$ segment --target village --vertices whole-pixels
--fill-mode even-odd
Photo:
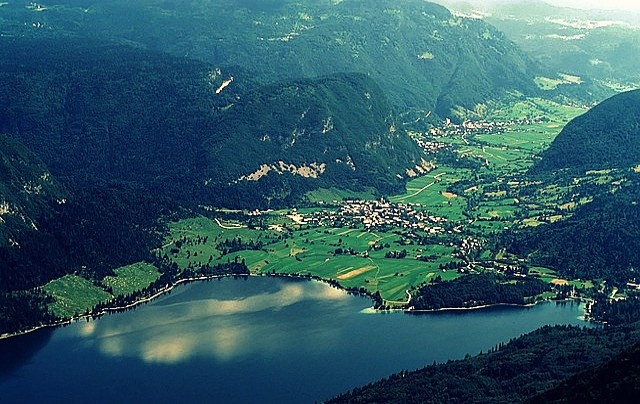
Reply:
[[[516,125],[526,125],[537,124],[541,122],[540,120],[523,119],[503,121],[471,121],[467,120],[459,124],[453,123],[450,119],[446,119],[441,126],[430,129],[428,133],[431,137],[448,136],[471,136],[481,134],[496,134],[498,135],[504,133],[507,128]]]
[[[358,227],[363,226],[365,230],[388,230],[395,228],[423,231],[431,234],[446,233],[447,218],[431,215],[425,211],[415,210],[420,205],[393,203],[383,200],[345,200],[336,211],[325,209],[308,214],[300,214],[295,208],[289,217],[296,217],[298,223],[314,226],[333,227]]]

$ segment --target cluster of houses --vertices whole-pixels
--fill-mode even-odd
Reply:
[[[481,240],[471,237],[467,237],[462,239],[459,249],[459,251],[457,255],[461,258],[467,259],[473,256],[477,252],[481,251],[483,247],[483,243]]]
[[[535,120],[526,119],[516,120],[512,120],[501,122],[477,121],[465,121],[460,124],[456,124],[447,119],[446,119],[442,126],[436,127],[429,130],[428,134],[434,137],[442,136],[459,135],[468,136],[480,134],[501,134],[505,132],[506,128],[516,125],[527,125],[534,124],[539,122]]]
[[[318,211],[304,217],[304,223],[315,226],[344,227],[362,226],[367,230],[398,228],[409,230],[419,230],[434,234],[445,232],[445,226],[448,220],[445,218],[431,215],[426,212],[416,210],[412,204],[393,203],[383,200],[348,200],[343,202],[338,211],[326,210]]]
[[[445,143],[431,140],[426,140],[418,138],[414,140],[418,146],[427,154],[434,154],[443,149],[447,148],[449,146]]]

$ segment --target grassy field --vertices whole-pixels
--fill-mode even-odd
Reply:
[[[464,220],[463,211],[467,204],[466,199],[460,195],[455,194],[448,192],[448,188],[453,184],[471,175],[470,170],[460,169],[455,169],[450,167],[442,166],[424,176],[419,177],[410,181],[407,185],[407,190],[405,194],[393,196],[388,199],[392,202],[418,205],[436,216],[445,217],[451,221]]]
[[[439,274],[444,279],[453,279],[459,275],[453,271],[441,271],[438,266],[451,262],[453,247],[435,244],[423,246],[398,244],[399,236],[390,232],[379,234],[361,229],[320,227],[300,230],[292,223],[282,232],[250,230],[245,228],[224,229],[213,220],[203,217],[173,223],[165,250],[174,262],[183,268],[205,264],[212,258],[212,263],[238,259],[243,260],[253,273],[309,274],[338,281],[344,287],[364,288],[370,292],[379,291],[384,299],[395,301],[406,300],[405,290],[428,281]],[[240,237],[247,242],[265,241],[264,250],[244,250],[223,254],[215,246],[222,240]],[[385,258],[385,252],[407,250],[407,257],[402,259]],[[178,253],[170,253],[177,240],[185,240]],[[374,251],[369,248],[376,244],[389,246],[379,251]],[[416,260],[417,255],[430,256],[430,262]],[[350,250],[355,254],[336,254],[336,250]],[[197,244],[197,240],[206,238],[208,242]]]
[[[50,282],[43,286],[44,290],[54,298],[54,302],[48,308],[59,317],[68,318],[83,314],[93,308],[99,303],[104,303],[119,295],[126,295],[145,288],[161,276],[157,268],[152,265],[144,263],[137,263],[113,270],[116,275],[105,277],[102,282],[104,286],[112,288],[113,294],[106,291],[103,287],[97,286],[90,281],[78,275],[68,275]]]
[[[89,281],[77,275],[65,275],[67,276],[51,281],[42,288],[54,298],[54,303],[49,306],[50,310],[58,316],[67,318],[84,313],[94,307],[96,304],[110,300],[113,296],[101,288],[96,286]]]
[[[532,266],[530,270],[529,274],[538,277],[545,282],[557,285],[569,285],[574,287],[577,289],[592,289],[594,286],[594,282],[591,280],[582,280],[578,279],[574,280],[567,280],[560,277],[556,272],[556,271],[550,268]]]
[[[122,267],[114,270],[116,276],[108,276],[103,279],[103,284],[108,287],[111,287],[114,296],[122,295],[127,296],[138,290],[144,289],[159,278],[160,274],[155,266],[142,262]]]

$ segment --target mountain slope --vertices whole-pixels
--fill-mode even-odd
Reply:
[[[640,164],[640,100],[640,90],[636,90],[617,95],[606,100],[582,115],[569,122],[547,150],[541,154],[542,160],[534,165],[531,172],[535,174],[551,173],[558,170],[567,169],[573,171],[580,171],[615,168],[628,169]]]
[[[592,202],[578,208],[572,217],[565,220],[532,228],[523,228],[505,236],[505,244],[510,251],[520,256],[528,256],[534,263],[556,269],[564,276],[571,278],[592,279],[605,279],[616,284],[623,285],[631,279],[637,276],[636,268],[640,267],[640,183],[637,179],[613,194],[598,195]]]
[[[353,74],[342,74],[318,78],[279,83],[260,88],[243,96],[240,100],[221,112],[217,132],[225,135],[209,138],[204,147],[209,153],[206,184],[218,194],[221,188],[226,196],[239,195],[238,203],[251,199],[242,192],[263,188],[262,183],[272,183],[266,189],[265,198],[278,197],[294,201],[306,191],[321,186],[357,190],[370,186],[385,194],[400,189],[407,168],[420,164],[420,155],[404,130],[396,125],[392,109],[383,93],[373,80],[363,75]],[[231,160],[235,164],[219,164]],[[274,185],[280,195],[273,194]]]
[[[468,2],[452,0],[438,0],[456,13],[480,18],[496,27],[536,61],[543,65],[551,72],[537,78],[537,82],[548,95],[560,93],[586,104],[600,101],[624,89],[629,89],[640,80],[640,70],[636,62],[640,56],[640,29],[640,14],[619,10],[587,10],[557,6],[541,0],[486,1],[472,0]]]
[[[521,257],[527,256],[535,264],[552,267],[568,278],[603,279],[621,285],[637,277],[636,268],[640,267],[640,173],[636,168],[640,161],[640,92],[636,90],[617,95],[605,101],[568,123],[530,171],[533,180],[552,178],[557,186],[573,188],[576,193],[584,192],[583,197],[591,201],[576,208],[572,215],[563,220],[535,227],[525,227],[507,232],[503,235],[502,246]],[[581,180],[587,170],[611,170],[621,178],[609,188],[591,186],[578,191]]]
[[[8,20],[22,22],[6,28],[17,35],[56,35],[91,36],[198,59],[218,65],[239,65],[247,68],[262,82],[349,72],[360,72],[371,76],[399,109],[417,108],[434,112],[444,117],[453,114],[461,107],[472,109],[478,104],[501,95],[508,89],[532,94],[537,89],[533,80],[540,69],[499,31],[482,21],[457,18],[442,6],[423,1],[359,0],[250,1],[243,0],[189,1],[155,0],[75,1],[67,0],[40,12],[34,12],[18,2],[3,7]],[[42,29],[22,24],[26,19]]]
[[[573,377],[551,390],[531,400],[530,403],[538,403],[605,402],[626,402],[633,401],[640,392],[640,345],[636,345],[620,354],[605,364],[597,368],[588,370]]]
[[[285,82],[250,89],[241,69],[222,70],[203,63],[128,47],[81,40],[51,39],[19,40],[0,40],[0,88],[5,96],[0,101],[0,130],[18,138],[45,161],[54,175],[77,187],[103,181],[129,182],[141,185],[153,193],[175,197],[188,202],[257,207],[296,201],[307,191],[322,186],[334,186],[355,190],[370,186],[382,193],[401,189],[406,169],[420,163],[420,152],[403,130],[395,125],[392,108],[375,82],[363,75],[347,74]],[[35,47],[41,50],[35,57],[31,52]]]
[[[637,342],[639,337],[637,329],[633,325],[625,328],[589,329],[562,326],[552,327],[548,326],[513,340],[488,353],[440,364],[436,364],[414,371],[405,371],[387,378],[353,390],[327,401],[331,403],[404,403],[408,402],[437,403],[463,402],[468,403],[513,403],[522,402],[544,392],[586,368],[600,365],[629,346]]]
[[[53,178],[45,166],[36,156],[15,140],[0,134],[0,245],[15,242],[12,237],[15,237],[16,232],[26,229],[37,228],[36,219],[50,209],[50,205],[57,200],[62,201],[65,196],[65,191]]]

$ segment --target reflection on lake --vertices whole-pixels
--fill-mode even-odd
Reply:
[[[431,363],[477,353],[546,324],[585,324],[578,319],[582,311],[577,304],[541,304],[529,309],[499,308],[469,312],[442,313],[413,316],[399,313],[367,315],[370,300],[348,295],[323,283],[281,278],[251,278],[242,280],[226,279],[177,287],[173,293],[135,310],[21,338],[0,342],[0,354],[8,349],[26,352],[5,372],[0,374],[0,402],[97,402],[129,401],[308,402],[324,399],[350,388],[367,383],[403,369],[414,369]]]
[[[329,338],[339,343],[339,335],[335,331],[316,324],[316,318],[308,316],[292,316],[282,310],[303,301],[308,304],[320,304],[324,301],[329,301],[334,310],[341,303],[347,303],[350,297],[342,291],[317,282],[283,282],[278,282],[278,289],[238,299],[223,299],[200,296],[171,303],[163,302],[140,311],[130,313],[125,321],[95,321],[79,326],[78,333],[96,343],[102,353],[114,356],[136,357],[146,362],[175,363],[186,361],[193,357],[210,357],[217,361],[235,360],[240,357],[280,351],[288,344],[312,342],[322,334],[324,343],[318,347],[328,346]],[[270,312],[275,319],[262,319],[263,312]]]

